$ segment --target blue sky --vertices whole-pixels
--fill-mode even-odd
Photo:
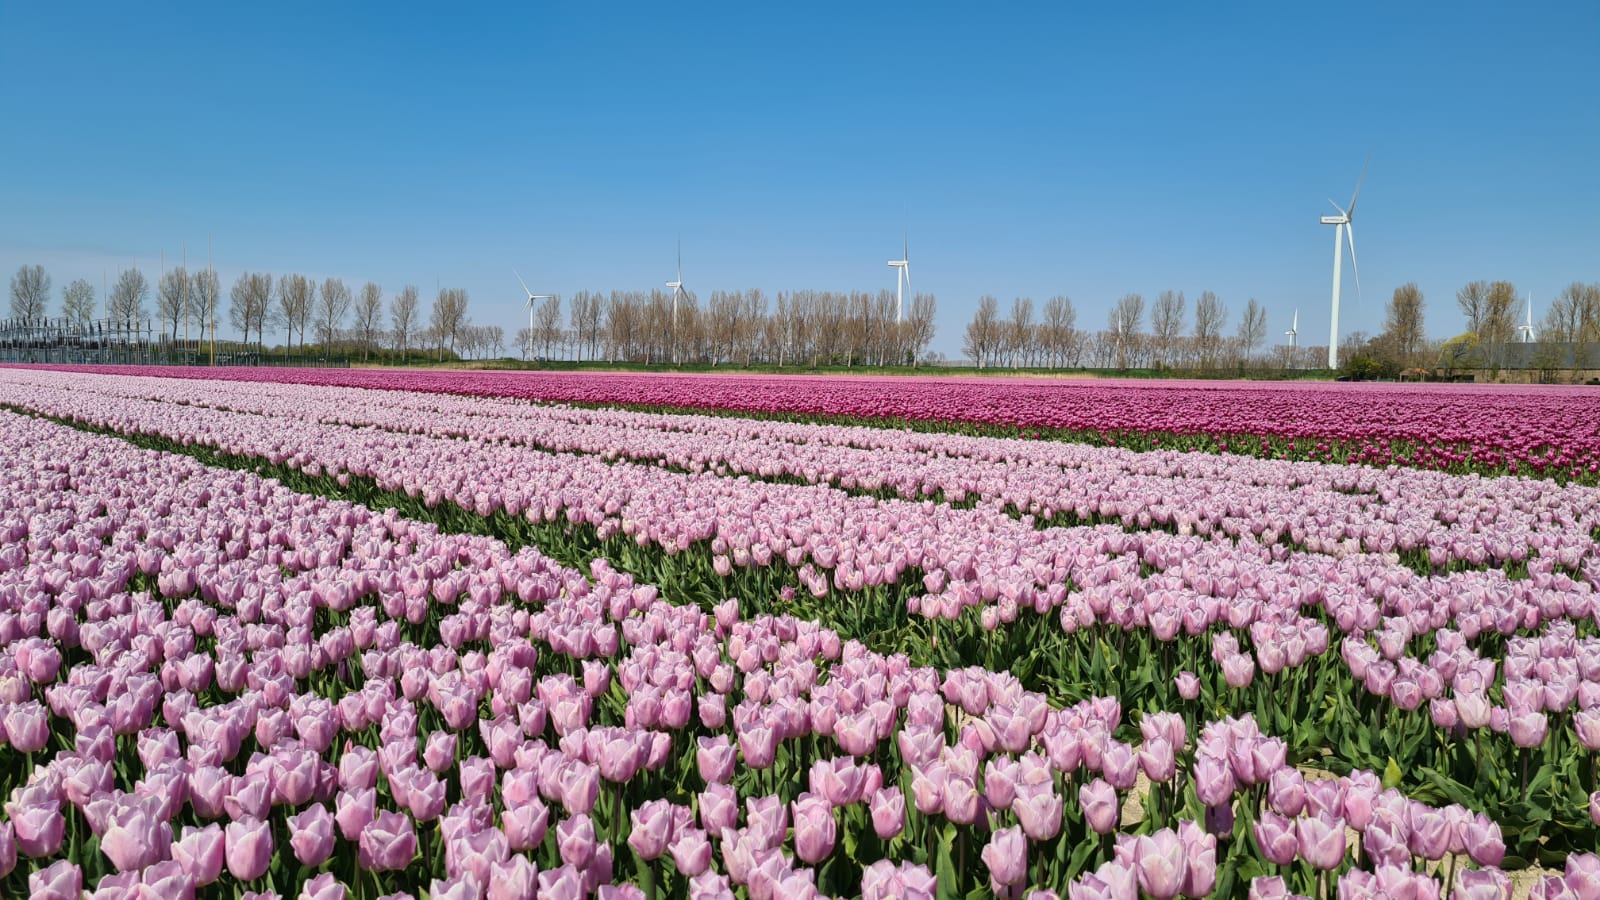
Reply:
[[[153,277],[159,254],[202,259],[209,231],[225,287],[242,268],[377,280],[388,294],[406,283],[467,287],[474,321],[514,326],[523,319],[514,265],[541,291],[657,287],[672,275],[674,241],[682,234],[685,281],[704,298],[714,289],[892,288],[891,258],[909,230],[914,288],[939,295],[938,351],[959,356],[959,333],[981,294],[1073,297],[1083,326],[1101,328],[1122,293],[1215,290],[1236,314],[1251,295],[1266,303],[1277,335],[1298,307],[1304,344],[1326,341],[1333,231],[1316,220],[1348,200],[1365,156],[1374,156],[1356,219],[1362,299],[1347,274],[1342,330],[1380,330],[1383,305],[1395,285],[1415,279],[1427,295],[1427,331],[1441,337],[1461,330],[1453,294],[1468,279],[1505,278],[1534,293],[1536,310],[1569,280],[1600,281],[1600,3],[1520,4],[1099,4],[548,4],[419,6],[346,4],[74,5],[0,2],[0,272],[36,261],[50,268],[56,287],[139,261]]]

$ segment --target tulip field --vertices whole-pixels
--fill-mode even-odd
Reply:
[[[734,413],[745,417],[838,424],[896,425],[916,429],[1007,437],[1044,437],[1144,449],[1209,450],[1281,459],[1423,467],[1461,474],[1525,474],[1600,485],[1600,388],[1526,385],[1263,383],[1158,380],[1141,382],[1046,379],[627,374],[602,372],[333,370],[169,368],[160,373],[171,378],[228,379],[469,395],[599,406],[624,405],[637,411]],[[80,367],[81,372],[149,374],[150,368]]]
[[[74,370],[0,367],[0,897],[82,898],[969,898],[1600,898],[1600,393],[1573,390],[1199,384],[1134,385],[357,371]]]

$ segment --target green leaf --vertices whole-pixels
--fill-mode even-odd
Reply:
[[[935,871],[937,883],[936,887],[938,900],[953,900],[958,896],[956,893],[957,877],[952,858],[952,850],[955,837],[955,829],[951,825],[941,830],[939,837]]]
[[[1382,786],[1387,789],[1392,788],[1397,788],[1401,783],[1403,778],[1403,774],[1396,760],[1392,756],[1388,758],[1382,779]]]
[[[1097,835],[1081,842],[1073,852],[1069,861],[1067,872],[1067,880],[1075,879],[1085,868],[1090,858],[1098,848],[1099,840]]]

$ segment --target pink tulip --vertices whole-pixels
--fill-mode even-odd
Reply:
[[[377,813],[375,817],[361,829],[358,840],[358,861],[362,868],[375,872],[390,871],[405,868],[411,861],[416,852],[417,841],[410,818],[401,813],[385,810]]]
[[[631,828],[628,839],[628,844],[640,858],[648,861],[657,859],[664,853],[673,839],[674,806],[667,800],[646,801],[640,809],[631,812]]]
[[[47,867],[34,872],[28,878],[29,895],[32,900],[79,900],[82,890],[82,875],[78,865],[67,860],[60,860]]]
[[[874,831],[880,839],[888,840],[903,832],[906,822],[905,800],[899,788],[885,786],[872,796],[869,804]],[[1059,808],[1056,817],[1059,819]]]
[[[8,822],[0,822],[0,879],[4,879],[15,867],[17,860],[17,849],[12,825]]]
[[[1139,887],[1156,900],[1170,900],[1180,892],[1187,873],[1184,848],[1176,834],[1169,829],[1162,829],[1154,834],[1138,837],[1136,845],[1135,854]]]
[[[229,823],[225,830],[225,855],[228,870],[233,877],[241,881],[251,881],[265,874],[273,856],[273,844],[270,826],[260,819],[245,818]]]
[[[580,813],[572,816],[557,825],[557,845],[562,861],[577,868],[587,867],[595,855],[596,837],[592,821],[588,815]]]
[[[1027,840],[1018,827],[996,830],[980,854],[989,871],[992,884],[998,886],[1010,886],[1022,883],[1027,878]],[[1000,893],[1000,887],[996,887],[996,893]]]
[[[676,868],[681,874],[691,877],[699,875],[709,868],[712,858],[712,849],[705,831],[698,828],[684,828],[679,830],[669,849]]]
[[[1264,811],[1253,825],[1254,836],[1257,846],[1263,858],[1277,865],[1288,865],[1293,862],[1299,849],[1299,843],[1293,821],[1270,811]]]
[[[1507,874],[1496,869],[1461,870],[1456,875],[1454,896],[1460,897],[1464,900],[1511,900],[1513,889],[1513,884]]]
[[[697,757],[697,767],[702,778],[707,784],[728,782],[732,777],[737,760],[735,749],[724,734],[709,738],[705,737],[698,738]]]
[[[1336,868],[1344,858],[1346,841],[1344,820],[1320,813],[1313,817],[1303,817],[1295,820],[1295,824],[1300,856],[1313,867],[1324,871]]]
[[[833,805],[825,798],[810,794],[804,794],[793,803],[795,855],[807,863],[815,865],[832,853],[837,836],[837,826],[833,813]]]
[[[290,835],[290,844],[296,858],[303,865],[309,867],[319,866],[332,855],[335,840],[334,819],[323,804],[313,804],[298,814],[287,818]]]
[[[538,880],[538,872],[536,866],[525,856],[516,854],[503,861],[496,862],[491,866],[487,896],[489,900],[534,900],[537,894]]]
[[[1100,834],[1107,834],[1116,828],[1120,815],[1120,805],[1116,791],[1111,785],[1102,779],[1097,778],[1079,788],[1079,797],[1085,818],[1091,829]]]
[[[13,828],[16,850],[25,856],[37,859],[54,855],[60,848],[65,833],[65,820],[58,802],[22,805],[14,802],[6,804],[6,813]]]
[[[181,838],[172,845],[172,856],[193,880],[197,886],[206,886],[217,880],[221,873],[225,861],[224,846],[224,833],[222,827],[214,823],[203,827],[184,827]]]

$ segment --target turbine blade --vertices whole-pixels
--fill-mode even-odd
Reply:
[[[1358,291],[1358,302],[1361,294],[1358,263],[1357,265],[1356,251],[1353,234],[1353,222],[1346,222],[1344,226],[1350,246],[1350,252],[1352,260],[1352,267],[1357,285]]]
[[[1370,165],[1371,156],[1370,152],[1366,162],[1365,162],[1349,207],[1349,215],[1353,215],[1356,204],[1368,166]]]
[[[907,259],[905,264],[901,268],[904,275],[905,281],[908,288],[911,284],[911,281],[909,273],[909,263]]]
[[[1329,197],[1329,203],[1343,216],[1348,215],[1344,209],[1342,208]]]
[[[513,269],[514,274],[523,288],[526,294],[531,298],[533,297],[531,290],[529,290],[525,282],[517,271]]]

